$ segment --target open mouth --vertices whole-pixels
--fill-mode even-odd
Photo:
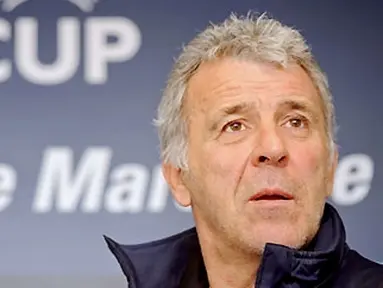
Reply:
[[[254,201],[267,200],[271,201],[282,200],[292,200],[293,198],[294,197],[290,194],[282,190],[278,189],[264,189],[255,194],[250,198],[250,201]]]

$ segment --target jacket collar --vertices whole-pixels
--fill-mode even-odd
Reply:
[[[108,247],[117,259],[121,268],[129,283],[131,288],[149,288],[160,287],[176,288],[197,287],[205,288],[208,283],[199,245],[197,233],[195,228],[191,228],[175,235],[159,240],[137,245],[122,245],[105,236]],[[338,213],[330,204],[326,203],[324,212],[318,233],[311,243],[303,250],[296,250],[285,246],[268,243],[265,248],[263,258],[258,273],[256,287],[283,287],[284,281],[299,282],[302,287],[312,287],[317,286],[327,281],[339,266],[347,249],[346,239],[344,226]]]

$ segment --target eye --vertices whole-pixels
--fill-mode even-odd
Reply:
[[[294,117],[290,119],[286,122],[286,124],[288,127],[302,129],[307,128],[308,124],[308,120],[304,117],[298,116],[300,117]]]
[[[230,132],[238,132],[244,130],[245,128],[244,124],[239,121],[234,121],[229,123],[224,126],[223,131]]]

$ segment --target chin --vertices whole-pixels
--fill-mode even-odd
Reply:
[[[269,223],[265,225],[259,225],[258,227],[254,227],[253,232],[251,244],[252,248],[259,251],[263,251],[267,243],[276,244],[286,246],[295,249],[299,249],[307,243],[308,237],[307,229],[303,229],[301,228],[298,230],[295,225],[289,225],[285,223],[279,225],[277,224],[271,224]]]

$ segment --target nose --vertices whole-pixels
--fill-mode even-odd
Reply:
[[[289,159],[288,154],[284,140],[278,133],[277,129],[272,129],[268,128],[263,130],[257,136],[256,143],[252,152],[251,161],[254,166],[266,166],[285,167],[287,164]]]

